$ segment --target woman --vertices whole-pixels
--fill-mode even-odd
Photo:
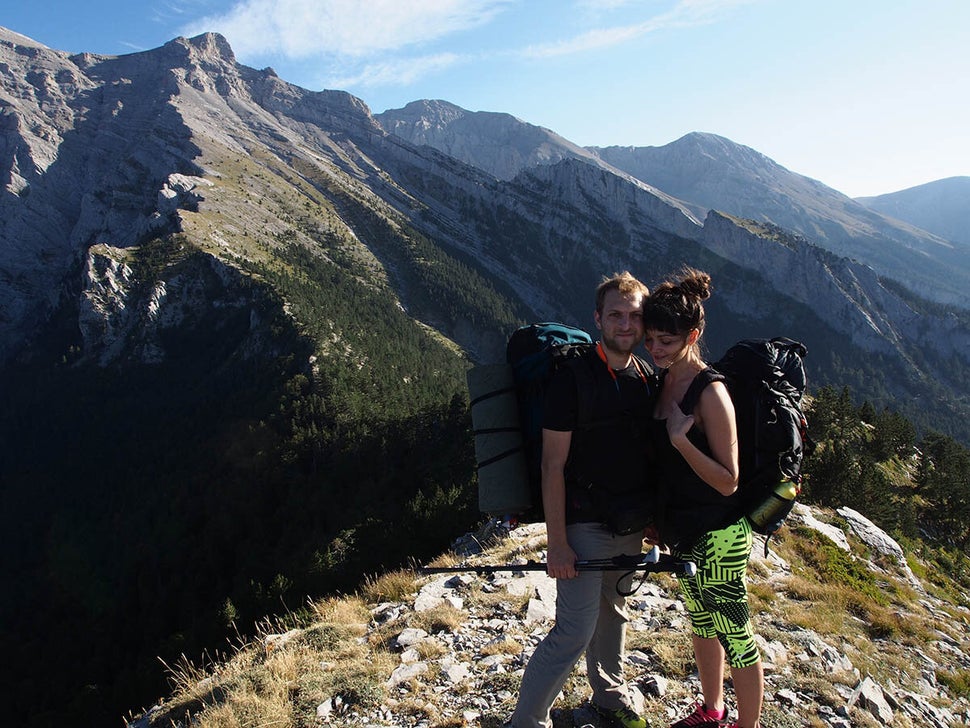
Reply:
[[[676,556],[696,562],[696,576],[680,578],[680,585],[691,620],[693,647],[704,698],[690,715],[673,724],[671,728],[725,725],[727,714],[724,698],[724,660],[730,665],[738,706],[738,719],[734,726],[758,728],[763,697],[763,671],[749,616],[745,582],[746,566],[752,543],[751,526],[736,505],[739,464],[734,408],[721,376],[707,366],[698,346],[706,324],[703,303],[710,295],[710,275],[687,268],[676,282],[663,282],[644,302],[645,345],[662,375],[662,385],[651,428],[651,442],[657,453],[661,469],[659,538]]]

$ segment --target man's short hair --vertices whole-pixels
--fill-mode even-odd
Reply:
[[[636,278],[628,270],[620,273],[616,273],[610,278],[605,277],[596,290],[596,312],[602,313],[606,295],[611,291],[615,290],[625,297],[629,297],[639,294],[644,298],[650,295],[648,287]]]

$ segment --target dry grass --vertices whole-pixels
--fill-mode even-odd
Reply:
[[[354,597],[348,598],[337,598],[331,597],[311,604],[312,613],[322,622],[359,629],[363,635],[370,620],[370,611],[367,605],[362,599]]]
[[[382,575],[366,577],[359,591],[361,598],[367,602],[373,603],[388,602],[401,602],[414,595],[416,575],[413,570],[399,570]]]
[[[438,607],[421,612],[414,613],[408,620],[409,626],[422,629],[430,633],[443,632],[454,632],[467,618],[466,612],[446,603]]]
[[[461,559],[453,552],[449,551],[444,553],[432,560],[427,564],[429,567],[442,568],[450,568],[458,566],[461,562]]]
[[[749,609],[752,616],[771,611],[778,600],[778,596],[774,588],[770,585],[763,582],[748,584],[748,593]]]
[[[518,655],[524,650],[521,644],[508,636],[503,636],[502,638],[493,641],[483,647],[480,651],[480,655],[487,656],[503,654],[508,655]]]
[[[415,649],[422,661],[434,661],[448,654],[447,648],[443,645],[437,642],[433,642],[424,640],[415,645]]]
[[[637,649],[652,654],[658,665],[659,672],[671,678],[682,679],[691,674],[695,668],[691,635],[687,627],[679,629],[664,629],[653,631],[628,632],[627,643],[628,649]]]

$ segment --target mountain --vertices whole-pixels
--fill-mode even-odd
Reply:
[[[970,258],[968,248],[892,218],[885,217],[817,181],[789,171],[754,150],[713,134],[691,133],[663,147],[614,147],[594,149],[605,161],[674,196],[708,208],[772,224],[797,232],[816,244],[841,256],[862,261],[880,274],[898,280],[918,294],[932,300],[968,307],[967,286],[970,281]]]
[[[427,101],[413,102],[403,109],[386,111],[375,117],[385,128],[417,144],[427,144],[502,178],[511,178],[519,171],[567,158],[585,160],[626,173],[673,199],[700,220],[712,209],[785,228],[838,255],[853,258],[873,268],[879,274],[899,281],[924,298],[943,303],[970,307],[970,258],[965,247],[904,222],[882,215],[819,182],[787,170],[759,152],[714,134],[692,133],[662,147],[617,147],[581,149],[547,130],[505,115],[467,112],[448,103]],[[507,148],[515,149],[515,155],[508,155]]]
[[[970,177],[952,177],[896,192],[873,197],[856,198],[856,202],[883,215],[897,219],[930,232],[967,249],[970,245]]]
[[[524,170],[528,171],[540,166],[553,165],[564,160],[578,160],[604,169],[618,176],[629,178],[624,171],[608,164],[594,151],[576,145],[548,129],[525,122],[509,114],[494,112],[472,112],[443,100],[422,100],[409,103],[401,109],[391,109],[373,116],[387,131],[416,145],[427,145],[503,180],[511,180]],[[650,192],[699,222],[707,211],[688,205],[656,188],[651,188]]]
[[[969,440],[967,312],[929,302],[860,261],[843,258],[786,229],[724,213],[709,213],[703,225],[691,207],[620,170],[577,153],[503,178],[429,146],[387,132],[361,100],[340,91],[312,92],[238,63],[225,39],[212,33],[124,56],[69,55],[0,28],[0,135],[0,373],[5,401],[0,413],[0,489],[8,522],[2,530],[0,578],[18,589],[0,604],[0,633],[8,663],[26,666],[18,679],[5,681],[10,711],[23,725],[104,724],[135,696],[159,694],[158,660],[198,653],[270,613],[304,602],[304,594],[354,589],[362,575],[440,552],[457,532],[475,523],[474,468],[464,375],[471,363],[501,360],[508,332],[527,321],[550,319],[591,327],[591,292],[603,274],[629,268],[652,283],[686,263],[711,271],[717,288],[709,309],[708,346],[717,352],[740,337],[787,334],[808,344],[812,385],[848,386],[860,398],[907,412],[917,424]],[[53,684],[65,698],[58,706],[44,699]]]
[[[471,112],[443,100],[423,100],[411,102],[399,110],[390,110],[373,116],[386,130],[415,144],[431,146],[455,158],[480,167],[499,179],[510,180],[522,170],[538,165],[553,164],[564,159],[578,159],[599,165],[601,161],[595,154],[565,139],[548,129],[528,124],[509,114],[494,112]]]

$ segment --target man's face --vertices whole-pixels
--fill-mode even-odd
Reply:
[[[642,315],[643,296],[639,293],[625,296],[616,290],[609,290],[605,296],[602,311],[597,311],[594,315],[595,322],[601,334],[603,346],[618,354],[629,355],[641,341],[644,334]]]

